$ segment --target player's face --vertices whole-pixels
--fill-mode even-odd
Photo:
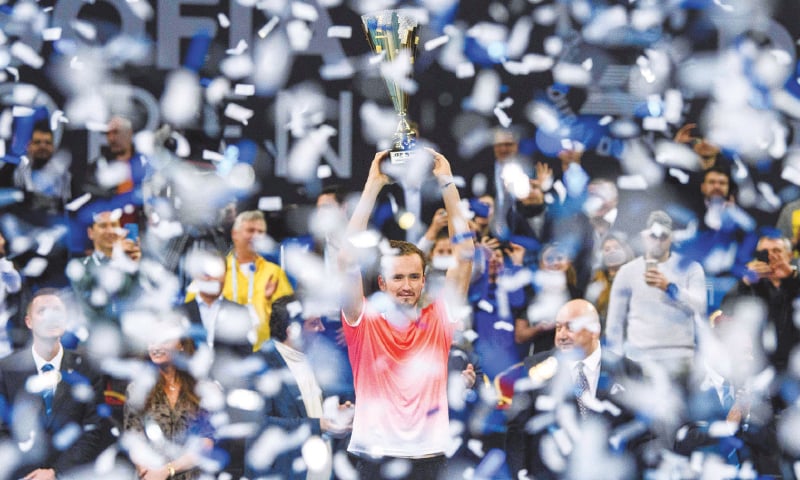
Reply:
[[[421,296],[425,281],[422,259],[417,255],[413,254],[393,257],[388,268],[379,278],[379,285],[380,289],[391,296],[398,304],[411,307],[416,306]]]

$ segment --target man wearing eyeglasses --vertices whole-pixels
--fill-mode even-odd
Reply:
[[[622,266],[616,276],[611,290],[605,334],[609,348],[641,363],[647,374],[657,368],[664,368],[671,378],[682,378],[691,362],[695,347],[695,315],[705,315],[706,305],[705,275],[700,263],[687,261],[672,251],[672,220],[666,212],[657,209],[649,215],[646,229],[641,233],[645,254]]]

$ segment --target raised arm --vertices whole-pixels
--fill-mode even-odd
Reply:
[[[370,167],[368,177],[356,207],[348,223],[347,234],[348,244],[351,238],[366,231],[370,217],[374,208],[378,195],[385,185],[390,182],[389,178],[381,172],[380,164],[388,155],[388,151],[381,151],[376,154]],[[349,244],[342,247],[339,253],[339,264],[346,281],[347,289],[342,300],[342,309],[345,320],[350,324],[355,323],[361,313],[364,295],[363,282],[360,267],[355,261],[352,251],[353,245]]]
[[[457,262],[446,271],[446,283],[449,289],[458,296],[452,300],[462,303],[466,300],[472,269],[472,264],[475,251],[473,236],[460,205],[460,197],[457,189],[453,181],[451,166],[445,156],[431,149],[427,149],[433,156],[434,165],[433,171],[441,188],[443,201],[447,212],[449,233],[453,247],[453,255]]]

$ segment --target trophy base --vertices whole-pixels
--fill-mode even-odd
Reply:
[[[415,156],[415,152],[412,150],[400,150],[396,151],[390,151],[389,155],[390,163],[394,165],[398,165],[403,164]]]

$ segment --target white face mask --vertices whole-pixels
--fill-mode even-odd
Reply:
[[[612,249],[606,252],[604,252],[603,257],[604,264],[608,267],[616,267],[621,265],[625,262],[626,258],[625,251],[620,248]]]
[[[221,282],[214,280],[196,280],[195,284],[199,292],[202,293],[212,295],[217,295],[221,292],[222,286]]]

